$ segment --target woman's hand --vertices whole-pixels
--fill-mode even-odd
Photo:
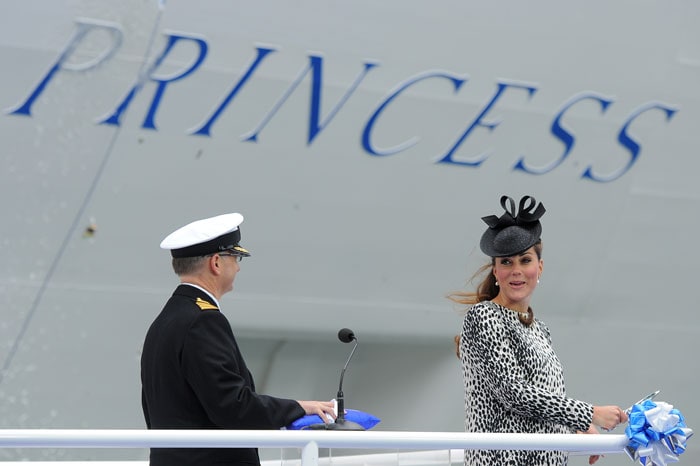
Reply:
[[[620,407],[616,406],[593,406],[593,412],[592,423],[597,426],[598,426],[607,431],[613,430],[619,423],[627,422],[628,417]]]
[[[599,434],[598,430],[597,430],[593,424],[592,423],[587,432],[578,431],[577,433],[582,434]],[[596,462],[602,457],[605,455],[590,455],[589,458],[589,465],[593,465]]]

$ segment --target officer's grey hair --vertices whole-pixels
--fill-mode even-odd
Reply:
[[[198,256],[194,257],[174,258],[172,260],[172,266],[175,273],[177,276],[188,275],[197,272],[202,266],[207,256]]]

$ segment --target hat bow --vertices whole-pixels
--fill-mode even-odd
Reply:
[[[500,218],[495,215],[482,217],[482,220],[492,229],[500,230],[512,226],[525,226],[528,224],[536,222],[542,217],[545,212],[544,206],[540,203],[536,205],[536,199],[530,196],[525,196],[520,200],[518,211],[515,210],[515,203],[513,199],[504,195],[500,201],[505,212]]]

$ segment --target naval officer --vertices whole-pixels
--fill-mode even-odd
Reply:
[[[326,421],[328,413],[334,419],[333,402],[301,401],[273,397],[256,393],[254,382],[241,353],[228,320],[220,310],[219,299],[232,289],[241,259],[251,254],[240,245],[242,216],[238,213],[230,213],[193,222],[168,235],[159,246],[171,252],[173,269],[181,282],[150,327],[145,339],[141,361],[142,407],[148,429],[278,429],[307,414],[317,414]],[[260,465],[258,451],[254,448],[151,448],[150,460],[151,466],[224,465]]]

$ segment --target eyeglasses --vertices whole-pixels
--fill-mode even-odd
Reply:
[[[227,252],[219,252],[221,253],[216,253],[220,256],[227,256],[234,257],[236,262],[241,262],[243,258],[244,257],[239,254]]]

